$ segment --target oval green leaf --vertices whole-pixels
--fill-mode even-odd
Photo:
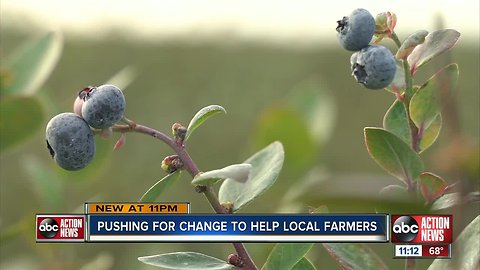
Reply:
[[[437,56],[451,48],[455,45],[461,34],[457,31],[452,29],[444,29],[435,31],[427,35],[424,43],[415,47],[415,48],[407,58],[410,68],[411,73],[413,74],[422,66],[427,63],[432,59]]]
[[[395,57],[398,59],[406,60],[407,57],[411,54],[415,47],[421,44],[425,41],[425,37],[428,35],[428,31],[424,30],[418,30],[407,37],[398,50]]]
[[[234,269],[234,266],[222,260],[204,254],[193,252],[174,252],[176,253],[171,253],[149,256],[139,257],[138,260],[146,264],[164,268],[168,269],[187,270],[215,270]]]
[[[381,198],[397,198],[401,199],[409,196],[407,193],[406,188],[402,186],[398,185],[390,185],[386,186],[379,191],[379,194]]]
[[[424,84],[420,88],[413,96],[410,103],[410,116],[412,120],[418,128],[420,137],[420,151],[423,151],[433,144],[437,137],[440,131],[442,120],[440,116],[441,112],[439,100],[439,94],[446,83],[443,82],[447,79],[450,83],[446,85],[456,85],[459,73],[457,64],[449,64],[434,75]]]
[[[329,254],[337,263],[341,268],[345,270],[354,269],[375,269],[377,270],[388,269],[388,268],[378,255],[372,250],[364,244],[347,244],[325,243],[323,245]]]
[[[0,100],[0,148],[0,153],[4,153],[8,149],[20,143],[29,138],[36,133],[44,123],[44,113],[40,101],[34,97],[7,97]]]
[[[181,172],[179,171],[175,171],[175,172],[168,175],[163,178],[156,183],[143,195],[139,201],[142,202],[155,202],[162,193],[171,186],[174,182],[180,178]]]
[[[395,94],[400,94],[404,91],[406,87],[405,78],[405,73],[403,65],[397,61],[396,68],[396,70],[394,78],[392,82],[386,89],[390,92],[391,92]]]
[[[318,152],[318,148],[309,129],[306,118],[303,114],[286,104],[274,104],[262,112],[252,137],[252,148],[257,149],[276,140],[281,141],[285,148],[285,152],[289,153],[286,159],[285,174],[298,176],[303,173],[314,164],[316,156]]]
[[[397,98],[388,110],[385,115],[383,121],[384,130],[385,129],[396,135],[409,145],[411,145],[411,133],[407,114],[404,103],[400,102]]]
[[[442,124],[442,118],[441,114],[437,114],[437,115],[430,124],[424,127],[423,133],[419,143],[420,153],[427,149],[435,142],[438,137],[439,136]]]
[[[419,129],[420,130],[424,130],[425,126],[429,125],[440,112],[438,99],[437,90],[435,86],[435,81],[430,79],[423,85],[420,88],[413,96],[410,103],[410,115],[412,120]]]
[[[201,173],[194,178],[191,183],[194,185],[211,185],[222,179],[231,179],[243,183],[247,181],[253,165],[247,164],[234,164],[221,169],[209,171],[207,172]]]
[[[377,163],[380,166],[392,175],[407,184],[413,183],[418,177],[423,170],[423,163],[419,156],[403,141],[395,135],[383,129],[377,128],[365,128],[365,139],[367,148],[370,155]]]
[[[370,174],[357,174],[352,178],[351,174],[323,174],[317,171],[314,179],[306,181],[299,181],[295,185],[295,190],[291,193],[285,195],[284,202],[278,207],[282,210],[283,205],[287,206],[292,205],[310,205],[314,206],[323,205],[328,205],[332,212],[370,212],[374,210],[378,212],[409,212],[422,214],[429,213],[430,207],[425,205],[424,201],[416,198],[409,196],[405,189],[398,186],[399,190],[395,194],[395,196],[387,196],[384,194],[379,194],[380,190],[385,187],[385,183],[392,180],[385,174],[374,175]],[[323,206],[323,209],[318,209],[312,211],[315,213],[326,210]],[[359,191],[359,183],[363,185],[360,193]]]
[[[241,183],[231,179],[225,180],[222,184],[219,191],[219,199],[221,203],[229,202],[233,203],[233,211],[236,211],[249,203],[264,192],[274,184],[282,168],[284,159],[284,150],[282,144],[279,142],[274,142],[258,152],[244,162],[244,163],[253,165],[250,175],[250,179],[245,183]]]
[[[64,200],[63,183],[61,178],[50,167],[45,166],[37,157],[33,155],[29,155],[22,158],[21,163],[26,173],[28,174],[31,185],[35,192],[38,196],[41,202],[44,202],[52,211],[61,210],[61,206],[64,205]]]
[[[451,260],[439,259],[435,259],[428,269],[429,270],[457,269],[468,270],[474,270],[479,268],[480,266],[479,256],[480,252],[480,216],[477,216],[462,232],[454,242],[452,245],[457,252],[453,255]]]
[[[326,143],[333,133],[336,116],[336,110],[334,98],[330,92],[326,87],[325,84],[318,80],[308,80],[301,83],[292,89],[287,97],[287,102],[297,111],[303,116],[309,132],[313,141],[318,145]],[[281,140],[284,144],[286,143],[282,140]]]
[[[261,269],[268,270],[289,270],[293,269],[296,264],[304,257],[313,246],[313,244],[303,243],[283,243],[275,245],[275,246],[270,253],[265,264]]]
[[[185,137],[185,141],[188,140],[188,139],[195,129],[197,128],[210,117],[221,112],[225,113],[226,115],[226,111],[222,106],[216,105],[210,105],[208,106],[203,108],[195,114],[195,115],[190,122],[187,128],[186,136]]]
[[[293,270],[316,270],[316,269],[313,265],[307,258],[303,257],[292,269]]]
[[[126,66],[115,74],[104,83],[105,84],[115,85],[116,86],[123,91],[125,91],[132,82],[136,79],[137,75],[137,70],[131,66]]]
[[[432,202],[438,198],[443,195],[446,184],[445,180],[444,180],[440,177],[432,173],[428,172],[423,172],[419,177],[419,184],[420,190],[423,196],[428,203]]]
[[[462,203],[479,202],[480,200],[480,192],[476,191],[477,192],[472,192],[468,194],[467,194],[466,198],[462,199],[460,193],[456,192],[457,193],[451,193],[445,194],[436,200],[435,201],[432,205],[432,210],[440,210],[450,208]]]
[[[63,38],[59,32],[50,32],[38,40],[29,44],[15,53],[12,59],[7,60],[6,68],[12,73],[12,79],[10,83],[5,86],[5,88],[1,89],[1,95],[30,95],[34,94],[50,75],[59,60],[62,51],[63,43]]]

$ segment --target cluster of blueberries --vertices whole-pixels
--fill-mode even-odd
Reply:
[[[375,20],[368,10],[362,9],[356,9],[348,16],[343,17],[343,19],[338,21],[337,31],[340,44],[347,50],[356,52],[350,58],[352,73],[356,80],[367,88],[372,89],[381,89],[386,87],[393,81],[396,70],[396,62],[394,57],[390,50],[383,46],[379,45],[369,45],[375,32]]]
[[[46,128],[46,143],[52,157],[59,166],[67,170],[78,170],[83,168],[91,162],[95,154],[95,145],[93,129],[103,130],[108,129],[120,120],[124,114],[126,102],[123,94],[121,90],[115,86],[111,85],[104,85],[96,87],[88,87],[80,91],[74,103],[74,113],[69,112],[58,114],[49,121]]]
[[[91,162],[95,154],[95,145],[93,129],[102,130],[108,130],[123,117],[125,109],[125,99],[121,90],[114,85],[103,85],[96,87],[88,87],[80,91],[74,105],[74,113],[62,113],[52,118],[48,123],[46,129],[46,143],[52,157],[59,166],[67,170],[78,170],[83,168]],[[350,58],[353,75],[359,83],[370,89],[381,89],[388,86],[393,80],[396,70],[396,62],[394,56],[387,48],[377,45],[369,45],[375,32],[375,19],[366,9],[356,9],[349,15],[338,21],[337,31],[340,43],[345,49],[356,52]]]

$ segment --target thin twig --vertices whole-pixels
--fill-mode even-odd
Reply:
[[[184,146],[177,143],[173,139],[161,132],[152,128],[142,125],[136,124],[132,121],[130,121],[128,125],[116,125],[111,129],[115,132],[135,132],[148,135],[160,140],[165,143],[173,149],[183,162],[184,167],[192,177],[195,177],[200,171],[195,163],[188,153]],[[237,253],[243,261],[244,265],[243,269],[250,270],[257,270],[257,267],[250,256],[243,243],[235,242],[231,244],[233,245]],[[207,199],[216,213],[221,214],[228,214],[220,203],[211,186],[209,186],[202,192]]]
[[[410,68],[409,64],[407,60],[402,60],[403,64],[404,71],[405,77],[405,94],[403,102],[408,117],[409,125],[411,132],[411,145],[412,149],[418,153],[421,150],[419,145],[421,138],[422,134],[419,133],[418,129],[412,120],[410,116],[410,111],[409,104],[410,106],[410,101],[414,94],[413,85],[413,80],[412,76],[410,72]],[[401,43],[398,37],[394,31],[392,34],[392,39],[395,43],[398,48],[401,48]]]

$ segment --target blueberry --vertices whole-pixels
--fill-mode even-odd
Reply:
[[[48,123],[46,129],[46,139],[47,147],[50,152],[50,154],[59,166],[67,170],[78,170],[83,168],[91,162],[95,153],[95,148],[94,135],[88,124],[79,116],[74,113],[62,113],[52,118]]]
[[[340,43],[346,50],[353,51],[358,51],[367,46],[370,42],[374,34],[375,30],[375,19],[367,10],[363,9],[355,9],[349,16],[345,16],[342,20],[337,21],[338,25],[336,29],[338,33],[338,38]]]
[[[122,118],[125,110],[125,99],[121,90],[115,86],[111,85],[103,85],[98,87],[92,87],[88,93],[84,93],[84,103],[82,107],[82,116],[91,127],[99,129],[104,129],[112,126]]]
[[[352,73],[358,83],[363,84],[366,88],[373,89],[381,89],[387,87],[393,80],[396,70],[396,62],[394,57],[390,50],[383,46],[377,45],[371,45],[355,53],[350,57]]]

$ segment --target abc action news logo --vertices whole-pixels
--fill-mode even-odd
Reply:
[[[391,223],[392,235],[391,239],[393,243],[441,243],[448,244],[452,243],[452,234],[453,220],[452,215],[410,215],[412,216],[404,215],[403,216],[397,215],[392,215]]]
[[[83,242],[85,234],[85,217],[82,215],[36,215],[36,242],[72,242],[79,241]]]

